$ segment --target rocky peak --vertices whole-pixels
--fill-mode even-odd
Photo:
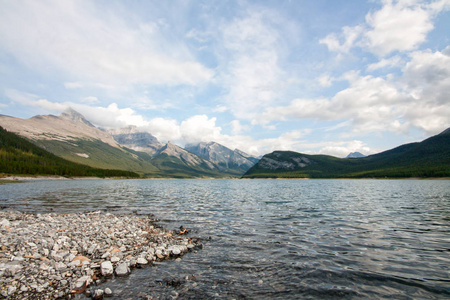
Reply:
[[[352,153],[348,154],[346,158],[362,158],[367,156],[359,152],[350,152]]]
[[[60,114],[59,118],[63,120],[69,121],[73,123],[82,123],[92,127],[96,127],[94,125],[84,118],[85,117],[73,109],[69,107],[70,108],[68,108]]]
[[[128,148],[132,149],[136,151],[140,151],[145,152],[151,154],[155,154],[163,145],[158,141],[159,140],[148,132],[139,130],[136,126],[131,125],[127,127],[118,129],[112,129],[107,131],[118,143]]]
[[[166,145],[159,149],[159,150],[156,155],[162,154],[166,154],[169,156],[175,157],[181,160],[187,164],[194,166],[205,164],[211,169],[214,169],[214,165],[198,156],[197,155],[186,150],[176,145],[169,141]]]
[[[196,144],[186,145],[185,149],[201,157],[210,161],[216,165],[220,169],[232,169],[240,172],[244,172],[256,163],[256,161],[252,161],[247,154],[243,155],[243,152],[239,151],[234,151],[218,143],[214,142],[207,143],[203,142],[202,143]]]

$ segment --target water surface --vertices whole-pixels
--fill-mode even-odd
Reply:
[[[446,180],[166,180],[98,180],[42,181],[0,185],[0,205],[23,211],[42,212],[71,212],[91,210],[106,210],[118,213],[129,213],[154,214],[165,228],[176,229],[182,225],[191,230],[190,236],[203,238],[204,248],[196,253],[189,253],[179,261],[166,261],[155,266],[136,270],[128,277],[110,280],[101,287],[111,287],[117,299],[138,297],[144,294],[163,299],[175,296],[185,299],[283,299],[316,298],[398,298],[402,299],[431,298],[450,298],[450,181]]]

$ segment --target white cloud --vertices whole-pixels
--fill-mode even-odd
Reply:
[[[318,41],[319,43],[324,44],[328,47],[329,51],[333,51],[343,53],[348,53],[352,47],[354,47],[356,42],[360,37],[363,32],[363,27],[358,25],[353,27],[346,26],[342,28],[342,32],[340,36],[338,36],[334,33],[329,34],[324,38]]]
[[[221,133],[221,128],[215,126],[216,118],[209,118],[205,115],[195,115],[182,122],[181,123],[180,129],[183,141],[187,143],[206,142],[212,141],[216,141],[220,137]]]
[[[395,67],[399,66],[401,62],[401,57],[396,55],[387,59],[384,59],[384,58],[379,61],[375,63],[369,64],[367,68],[368,71],[374,71],[380,69]]]
[[[427,10],[425,6],[419,4],[415,1],[399,1],[387,0],[379,11],[373,13],[369,13],[366,17],[366,22],[372,28],[366,34],[368,45],[372,52],[380,56],[384,56],[394,51],[407,51],[416,49],[419,45],[425,41],[427,33],[433,29],[433,25],[431,21],[432,15],[430,10]]]
[[[279,22],[278,18],[267,11],[250,11],[245,17],[233,20],[229,23],[221,27],[223,45],[221,57],[222,61],[222,72],[221,81],[227,92],[224,98],[231,112],[238,118],[250,119],[260,110],[270,105],[279,94],[280,87],[283,83],[285,75],[279,64],[280,53],[282,46],[282,39],[274,24]]]
[[[95,104],[99,102],[99,99],[97,97],[93,96],[88,96],[81,99],[82,104],[83,103],[90,104]]]
[[[79,88],[88,83],[95,83],[111,85],[146,84],[159,84],[176,85],[180,84],[197,85],[210,80],[214,72],[195,60],[183,44],[174,40],[167,42],[168,37],[163,35],[157,23],[143,23],[134,15],[128,15],[127,9],[122,8],[119,16],[111,10],[95,7],[96,2],[76,1],[19,1],[3,2],[0,12],[0,47],[11,54],[19,61],[31,68],[45,73],[49,70],[57,70],[76,80],[65,83],[67,89]],[[135,21],[126,23],[127,19]]]
[[[351,140],[349,141],[328,141],[319,143],[303,144],[304,149],[312,149],[310,150],[306,150],[305,153],[314,154],[322,154],[329,155],[337,157],[346,157],[349,153],[354,152],[359,152],[365,155],[375,154],[379,151],[369,148],[364,142],[357,140]]]
[[[419,45],[426,41],[427,34],[434,28],[433,19],[436,15],[442,11],[450,9],[450,0],[444,0],[425,3],[421,1],[411,0],[382,0],[383,6],[379,10],[366,14],[365,23],[351,27],[344,26],[340,35],[333,33],[329,34],[318,42],[327,45],[329,50],[340,53],[349,53],[352,48],[356,47],[360,47],[371,52],[380,57],[384,57],[395,51],[405,52],[417,49]]]
[[[64,104],[51,102],[46,99],[43,99],[37,95],[20,91],[13,89],[6,89],[5,92],[5,96],[14,102],[18,103],[25,106],[39,107],[50,111],[57,112],[62,111],[68,107],[68,105]]]
[[[177,141],[181,138],[181,134],[180,127],[177,121],[173,119],[166,119],[158,117],[159,118],[153,118],[145,125],[141,127],[144,128],[162,142],[173,141]]]
[[[238,120],[234,120],[230,123],[232,127],[232,132],[234,135],[241,134],[241,133],[246,131],[250,129],[250,127],[246,125],[242,125],[240,121]]]
[[[322,87],[330,87],[336,79],[331,77],[329,74],[322,74],[321,76],[317,78],[317,80]]]
[[[350,87],[339,92],[333,98],[305,99],[295,99],[287,106],[276,107],[267,109],[265,113],[261,115],[260,120],[262,124],[275,120],[288,120],[289,118],[300,119],[315,119],[337,121],[351,120],[354,132],[392,131],[391,121],[396,120],[402,116],[402,111],[396,107],[397,105],[407,100],[406,96],[397,90],[393,84],[382,78],[369,76],[361,76],[357,73],[353,72],[349,72],[344,76],[350,84]]]
[[[436,134],[449,126],[450,121],[450,47],[449,46],[441,52],[437,51],[433,52],[429,50],[414,52],[410,55],[411,59],[405,66],[403,79],[406,85],[405,89],[409,91],[414,101],[410,103],[406,111],[405,117],[410,121],[412,125],[424,130],[429,134]]]

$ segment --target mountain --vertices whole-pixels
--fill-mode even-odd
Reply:
[[[352,153],[348,154],[346,158],[360,158],[365,157],[367,156],[359,152],[350,152]]]
[[[225,177],[233,175],[232,173],[219,171],[214,164],[170,142],[169,142],[157,152],[151,162],[159,169],[172,177]]]
[[[68,109],[59,116],[47,115],[42,116],[42,115],[35,116],[29,119],[23,119],[0,115],[0,126],[11,132],[13,132],[34,141],[41,140],[56,140],[66,142],[74,141],[78,139],[91,140],[99,140],[104,143],[116,148],[120,148],[118,143],[112,138],[112,136],[98,129],[77,112],[71,109]]]
[[[136,173],[119,170],[109,170],[92,168],[85,165],[77,164],[63,159],[37,146],[25,139],[0,127],[0,173],[28,175],[48,175],[71,176],[119,177],[140,177]]]
[[[325,155],[309,155],[288,151],[276,151],[265,156],[242,177],[247,178],[372,178],[382,178],[386,177],[395,178],[420,177],[450,177],[450,130],[448,129],[442,133],[427,139],[419,143],[406,144],[384,152],[357,159],[342,159]]]
[[[114,139],[117,143],[133,150],[138,151],[149,153],[151,155],[153,155],[164,145],[159,142],[157,138],[147,132],[143,132],[138,130],[136,126],[130,126],[120,129],[114,129],[105,131],[110,134]]]
[[[59,116],[48,115],[42,116],[36,116],[29,119],[23,119],[6,116],[0,116],[0,125],[6,129],[28,139],[36,145],[60,157],[73,162],[89,166],[94,168],[109,169],[117,169],[135,172],[148,176],[156,176],[160,171],[150,163],[151,156],[145,153],[134,151],[121,146],[107,133],[98,129],[88,121],[80,114],[72,109],[68,109]]]
[[[237,149],[234,151],[222,145],[215,142],[210,142],[208,143],[203,143],[188,145],[185,146],[185,149],[203,158],[208,160],[213,163],[221,170],[231,170],[235,171],[239,174],[243,174],[258,161],[256,158],[253,158],[249,155]]]
[[[100,130],[87,120],[80,114],[72,109],[68,109],[59,116],[48,115],[44,116],[36,116],[29,119],[23,119],[0,115],[0,126],[5,127],[8,131],[16,133],[42,148],[63,159],[80,164],[86,165],[98,169],[116,169],[134,172],[146,177],[175,177],[179,178],[216,177],[227,177],[241,175],[231,170],[220,170],[212,163],[171,143],[164,145],[149,133],[139,132],[135,126],[109,132]]]

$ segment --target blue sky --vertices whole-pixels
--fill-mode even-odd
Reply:
[[[181,145],[203,141],[216,141],[232,149],[237,148],[254,155],[261,155],[276,150],[292,150],[305,153],[321,153],[342,157],[354,151],[370,154],[389,149],[404,143],[423,140],[450,127],[450,0],[424,1],[409,0],[391,1],[333,0],[301,1],[82,1],[40,1],[0,0],[0,113],[26,119],[38,114],[58,114],[68,107],[76,109],[98,127],[111,128],[135,125],[151,133],[163,142],[171,141]]]

